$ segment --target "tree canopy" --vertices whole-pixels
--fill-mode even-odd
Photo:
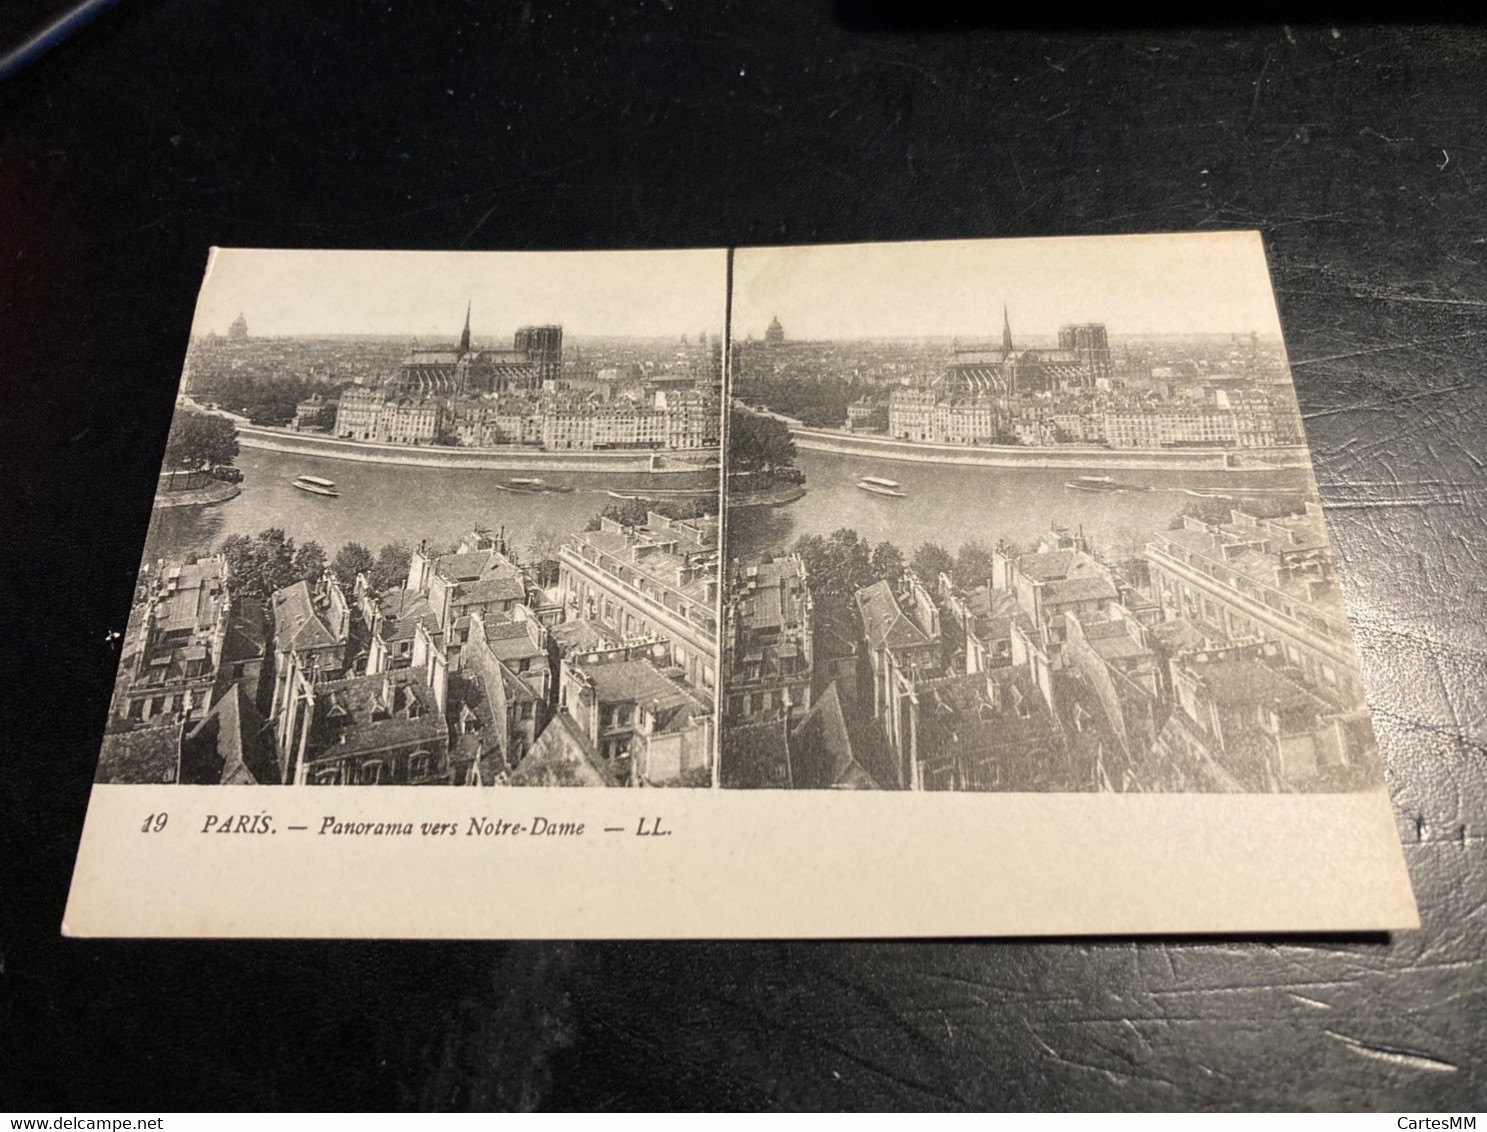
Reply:
[[[734,409],[730,413],[729,432],[729,456],[732,468],[741,471],[770,471],[793,466],[797,453],[787,425],[776,418]]]
[[[966,590],[990,583],[993,567],[993,550],[985,544],[978,541],[968,541],[962,545],[956,557],[953,577],[957,586]]]
[[[599,514],[591,518],[586,525],[585,530],[591,531],[600,529],[602,519],[606,518],[631,526],[644,525],[651,511],[670,519],[686,519],[706,517],[717,514],[719,507],[717,496],[707,495],[676,501],[667,501],[643,499],[628,499],[606,505]]]
[[[412,550],[406,543],[396,542],[382,547],[369,574],[369,585],[379,594],[404,588],[406,582],[411,561]]]
[[[876,578],[896,582],[904,572],[906,564],[903,554],[895,544],[887,541],[881,541],[874,548],[871,555],[871,569]]]
[[[855,383],[839,377],[824,377],[818,380],[801,380],[798,376],[786,375],[771,376],[739,375],[737,396],[750,404],[763,404],[774,410],[796,418],[811,427],[841,427],[846,419],[846,407],[860,396],[861,391]]]
[[[332,562],[332,570],[344,592],[349,595],[353,592],[357,574],[366,574],[369,579],[376,562],[371,552],[364,546],[354,541],[343,545],[337,552]]]
[[[296,577],[312,581],[321,578],[325,572],[327,564],[325,552],[319,543],[312,540],[302,544],[293,552],[292,569]]]
[[[800,556],[809,574],[813,596],[831,601],[847,602],[859,590],[878,580],[874,572],[871,546],[852,529],[842,528],[828,536],[808,535],[798,538],[793,551]]]
[[[233,464],[239,452],[236,427],[225,417],[183,409],[175,414],[167,441],[164,460],[168,466],[181,469],[195,469],[208,466]]]
[[[955,567],[955,559],[943,546],[933,542],[924,542],[915,550],[912,561],[912,569],[924,584],[934,586],[941,574],[952,574]]]
[[[412,552],[405,543],[385,545],[375,558],[364,546],[355,542],[344,544],[328,562],[325,550],[318,542],[311,540],[299,545],[280,528],[269,528],[254,536],[237,534],[226,537],[218,548],[227,560],[229,590],[235,596],[246,596],[265,600],[275,591],[304,580],[315,586],[329,567],[349,600],[358,573],[365,573],[373,590],[378,593],[404,587]]]
[[[271,425],[284,424],[294,419],[298,403],[316,392],[331,396],[334,390],[326,389],[311,380],[294,376],[271,376],[240,374],[228,374],[215,383],[212,392],[213,399],[223,408],[246,415],[254,424]]]
[[[219,548],[227,562],[229,591],[235,596],[244,596],[265,600],[275,591],[302,579],[295,569],[296,548],[294,541],[281,528],[269,528],[255,536],[233,535],[225,539]]]

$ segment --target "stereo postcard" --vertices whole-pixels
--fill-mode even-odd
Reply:
[[[199,298],[131,608],[120,612],[120,658],[63,931],[81,937],[640,938],[918,937],[1393,930],[1419,926],[1370,714],[1259,234],[1237,233],[657,251],[506,253],[214,250]]]

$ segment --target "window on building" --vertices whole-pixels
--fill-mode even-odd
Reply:
[[[412,754],[409,761],[409,777],[411,781],[417,781],[427,778],[430,772],[430,756],[428,752],[419,751]]]
[[[381,783],[383,776],[383,764],[377,760],[371,760],[362,764],[359,771],[359,779],[361,785],[376,785]]]

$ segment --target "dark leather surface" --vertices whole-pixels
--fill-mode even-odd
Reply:
[[[0,349],[5,741],[0,762],[0,1107],[83,1109],[432,1106],[1473,1108],[1486,1097],[1487,624],[1483,569],[1487,442],[1487,36],[1479,29],[1299,25],[1055,33],[1027,26],[891,30],[891,4],[863,18],[816,3],[303,4],[298,0],[130,0],[0,92]],[[209,244],[473,248],[630,246],[1094,233],[1233,227],[1263,229],[1424,930],[1378,938],[785,944],[72,943],[57,934],[128,601],[196,289]]]

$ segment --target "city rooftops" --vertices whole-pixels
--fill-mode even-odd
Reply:
[[[675,681],[668,677],[647,657],[634,657],[628,660],[606,660],[596,663],[578,663],[577,668],[588,678],[601,704],[639,704],[656,705],[657,710],[693,705],[701,710],[702,702]]]
[[[793,554],[763,561],[744,567],[743,574],[746,581],[751,581],[761,587],[778,585],[780,581],[800,581],[804,579],[805,572],[803,562]]]
[[[1272,549],[1278,553],[1319,549],[1328,545],[1324,521],[1320,510],[1309,507],[1304,513],[1268,518],[1260,518],[1238,511],[1231,514],[1231,521],[1221,525],[1224,532],[1232,537],[1252,537],[1256,531],[1272,540]]]
[[[1026,612],[1022,610],[1014,591],[981,585],[974,588],[965,598],[965,606],[975,620],[974,630],[977,635],[985,639],[1009,638],[1014,621],[1030,634],[1034,629],[1033,622]]]
[[[497,635],[497,630],[512,627],[510,622],[503,623],[494,617],[481,617],[485,647],[478,647],[473,641],[479,638],[472,636],[472,642],[461,654],[463,670],[480,681],[484,698],[491,699],[499,692],[508,704],[511,700],[532,701],[539,699],[535,691],[508,666],[524,655],[533,658],[540,656],[545,663],[545,653],[527,653],[514,638],[504,640]]]
[[[315,687],[315,757],[368,752],[415,742],[437,742],[447,738],[447,727],[430,688],[420,673],[403,669],[324,683]]]
[[[1189,517],[1182,529],[1157,532],[1151,540],[1160,549],[1167,546],[1204,556],[1245,578],[1279,592],[1336,620],[1345,616],[1341,597],[1333,582],[1328,546],[1321,518],[1309,515],[1287,516],[1285,521],[1269,520],[1211,525]]]
[[[788,745],[788,719],[782,718],[752,723],[744,722],[734,723],[723,729],[721,738],[720,785],[725,788],[750,789],[784,789],[793,786]]]
[[[1259,659],[1237,658],[1202,662],[1195,659],[1186,663],[1185,669],[1198,678],[1214,703],[1222,707],[1260,706],[1282,714],[1298,711],[1310,715],[1322,714],[1328,710],[1326,703],[1283,672]]]
[[[584,618],[576,618],[549,628],[549,633],[563,654],[567,654],[612,648],[621,644],[621,638],[603,622]]]
[[[155,624],[158,631],[167,634],[208,630],[214,626],[224,598],[225,565],[221,559],[212,557],[188,564],[171,565],[162,572],[157,582]]]
[[[1061,727],[1029,674],[1021,668],[1009,667],[973,674],[944,677],[921,682],[917,688],[920,705],[918,741],[927,772],[937,765],[951,770],[960,789],[1048,789],[1064,780],[1067,748]]]
[[[641,549],[654,548],[679,557],[714,554],[717,548],[718,525],[716,517],[705,517],[672,520],[652,510],[642,523],[631,525],[606,517],[602,518],[599,531],[583,532],[585,536],[609,536],[608,545],[615,546],[614,535],[624,540],[623,545],[633,545]]]
[[[538,694],[529,684],[514,673],[505,664],[501,664],[500,669],[503,690],[508,702],[513,701],[541,702],[541,698]]]
[[[698,601],[710,601],[712,583],[716,580],[717,552],[717,528],[715,519],[672,521],[652,513],[645,525],[629,526],[605,518],[599,530],[582,532],[574,536],[572,551],[587,559],[593,554],[599,556],[599,565],[608,572],[621,574],[631,571]]]
[[[519,573],[503,572],[474,581],[459,583],[455,589],[454,605],[463,606],[493,602],[511,602],[524,600],[526,593],[525,583]]]
[[[1086,641],[1094,652],[1103,659],[1108,661],[1137,659],[1149,655],[1151,650],[1144,645],[1124,618],[1113,618],[1106,621],[1092,620],[1080,622],[1080,628]]]
[[[1084,552],[1076,549],[1060,549],[1024,554],[1017,558],[1017,568],[1019,573],[1034,580],[1043,582],[1083,577],[1108,577],[1108,571]]]
[[[426,596],[419,590],[398,590],[384,594],[378,600],[379,609],[384,619],[383,637],[386,642],[414,639],[418,625],[422,624],[430,634],[436,637],[441,631],[437,616]]]
[[[792,751],[791,762],[795,787],[810,789],[876,789],[896,786],[892,754],[871,719],[854,705],[844,709],[836,680],[832,681],[791,732]]]
[[[205,785],[233,785],[278,784],[279,773],[269,726],[239,685],[233,685],[181,741],[180,776],[182,783]]]
[[[1170,620],[1156,623],[1148,628],[1148,636],[1159,649],[1168,654],[1173,655],[1201,651],[1212,643],[1208,634],[1204,632],[1192,622],[1182,618],[1175,618]]]
[[[447,581],[459,583],[473,582],[485,577],[489,571],[498,570],[506,563],[495,550],[471,550],[438,555],[432,562],[433,571]]]
[[[108,733],[104,736],[94,781],[100,783],[124,783],[141,784],[174,783],[179,777],[182,727],[180,723],[161,724],[125,732]]]
[[[799,624],[802,618],[801,599],[803,595],[803,567],[798,559],[785,558],[764,562],[747,570],[735,606],[745,627],[750,630],[761,630]]]
[[[263,604],[254,598],[242,597],[234,603],[226,637],[223,643],[221,661],[225,663],[263,658],[266,651],[266,636]]]
[[[1108,574],[1103,573],[1047,580],[1043,584],[1044,601],[1050,604],[1059,605],[1098,600],[1114,600],[1118,595],[1115,585]]]
[[[855,600],[868,644],[874,648],[910,648],[930,645],[934,641],[904,613],[888,581],[879,581],[855,593]]]
[[[339,643],[334,634],[316,610],[307,581],[302,580],[272,593],[271,605],[275,632],[276,651],[283,652],[334,646]]]
[[[511,774],[512,786],[534,786],[617,787],[625,785],[615,770],[604,762],[576,722],[564,712],[559,712],[541,733],[527,754]]]
[[[534,638],[534,629],[530,621],[518,621],[498,615],[491,615],[484,618],[486,642],[495,656],[506,663],[522,659],[546,659],[546,650]]]

